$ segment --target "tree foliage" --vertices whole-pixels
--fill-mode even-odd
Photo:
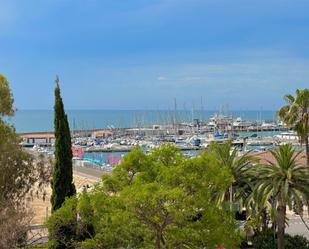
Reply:
[[[5,116],[11,116],[14,114],[13,105],[14,100],[8,82],[4,76],[0,74],[0,177],[0,248],[15,248],[21,241],[24,237],[29,224],[30,218],[26,209],[25,208],[25,197],[29,192],[33,185],[37,180],[37,174],[35,174],[34,161],[33,157],[23,150],[19,144],[20,143],[20,139],[16,133],[14,127],[9,124],[5,121]]]
[[[55,104],[54,109],[55,115],[54,119],[55,135],[55,162],[53,171],[52,184],[52,198],[51,196],[52,209],[53,211],[61,207],[66,197],[69,197],[75,194],[75,187],[73,183],[72,159],[71,144],[71,138],[69,126],[66,113],[65,115],[63,102],[60,93],[59,81],[57,77],[56,81],[55,94]]]
[[[0,176],[1,174],[0,183],[0,206],[3,202],[5,204],[9,201],[16,202],[22,199],[29,190],[35,179],[36,178],[30,174],[34,171],[32,157],[21,148],[19,144],[20,143],[20,139],[16,133],[14,127],[6,123],[4,119],[0,118]],[[8,82],[4,76],[0,74],[0,114],[3,118],[4,115],[11,115],[14,113],[12,104],[14,102]]]
[[[271,201],[271,205],[276,211],[276,222],[278,225],[278,248],[280,249],[284,248],[284,238],[286,214],[286,205],[292,210],[293,204],[300,207],[304,202],[304,201],[309,199],[309,175],[307,170],[304,166],[297,163],[297,158],[300,153],[296,153],[292,146],[287,144],[279,146],[277,149],[271,152],[276,162],[269,161],[266,165],[262,165],[257,169],[258,179],[255,188],[256,197],[258,201],[266,206],[267,202]]]
[[[305,144],[306,148],[307,160],[307,165],[309,168],[309,144],[308,140],[309,128],[309,89],[297,89],[295,97],[289,94],[284,97],[288,105],[283,106],[279,111],[279,116],[284,122],[295,130],[300,138],[301,143]]]
[[[227,167],[219,167],[214,157],[210,154],[204,154],[199,157],[192,159],[185,158],[180,151],[173,146],[165,144],[147,154],[136,148],[126,156],[123,163],[116,167],[112,175],[104,176],[101,184],[97,185],[91,192],[85,193],[78,199],[76,216],[80,222],[93,225],[93,233],[88,233],[89,238],[80,240],[77,234],[75,238],[81,248],[165,248],[215,248],[222,245],[228,248],[238,248],[239,242],[239,236],[234,218],[229,209],[222,205],[218,205],[212,198],[216,191],[222,192],[231,185],[232,177]],[[59,211],[68,207],[64,205]],[[83,205],[86,199],[88,205]]]
[[[209,149],[210,151],[216,159],[218,165],[225,168],[229,171],[232,176],[232,183],[226,191],[222,193],[221,200],[229,200],[233,203],[237,203],[241,206],[245,206],[252,192],[252,170],[254,166],[254,163],[257,163],[257,159],[253,156],[251,152],[246,152],[240,155],[238,149],[232,147],[232,143],[230,141],[222,144],[212,143]]]
[[[12,93],[9,86],[9,83],[5,77],[1,73],[0,75],[0,97],[1,95],[0,102],[0,115],[1,117],[6,116],[12,116],[14,113],[13,105],[14,101]]]

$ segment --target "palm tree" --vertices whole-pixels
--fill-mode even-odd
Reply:
[[[250,152],[247,152],[242,155],[238,155],[238,151],[237,148],[233,148],[231,142],[227,142],[229,143],[219,144],[215,143],[211,144],[210,149],[210,153],[213,153],[217,161],[219,166],[225,167],[229,169],[232,176],[232,184],[228,190],[223,194],[225,195],[221,197],[221,201],[229,195],[229,197],[231,204],[235,201],[242,205],[244,204],[244,200],[249,196],[250,192],[248,189],[250,189],[250,175],[249,173],[252,168],[253,164],[256,160]]]
[[[273,206],[277,210],[276,219],[276,223],[278,227],[277,235],[278,239],[278,249],[284,249],[284,238],[285,228],[286,208],[287,204],[291,209],[293,204],[300,205],[304,200],[308,200],[309,194],[309,175],[307,169],[302,165],[298,164],[297,160],[300,153],[295,151],[291,145],[285,144],[270,152],[274,158],[274,162],[270,161],[266,164],[259,167],[257,171],[258,175],[258,179],[255,187],[255,191],[258,201],[266,206],[269,201],[272,200]]]
[[[295,97],[289,94],[284,97],[288,105],[283,106],[279,111],[279,116],[286,124],[294,129],[297,133],[300,139],[301,144],[305,144],[306,149],[307,165],[309,170],[309,144],[308,140],[309,126],[309,89],[297,89]]]

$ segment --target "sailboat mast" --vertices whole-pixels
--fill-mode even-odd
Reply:
[[[195,133],[195,129],[193,128],[195,128],[194,119],[194,114],[195,116],[194,111],[194,102],[193,100],[192,107],[192,135],[196,134]]]
[[[203,98],[201,95],[201,108],[200,121],[201,127],[204,121],[204,107]]]
[[[175,136],[177,133],[177,101],[175,97],[174,99],[174,130]]]

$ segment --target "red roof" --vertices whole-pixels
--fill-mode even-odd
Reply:
[[[39,132],[35,133],[26,133],[18,134],[23,138],[47,138],[54,137],[54,133],[52,132]]]

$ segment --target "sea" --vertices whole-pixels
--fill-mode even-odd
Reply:
[[[155,124],[171,124],[176,118],[176,122],[191,122],[192,119],[207,120],[219,111],[210,111],[212,110],[202,111],[198,110],[193,112],[184,110],[170,111],[172,110],[66,110],[71,130],[98,129],[124,128],[137,127],[149,127]],[[54,114],[53,110],[18,110],[13,117],[6,120],[13,125],[18,133],[37,132],[42,132],[53,131],[54,127],[53,118],[54,118]],[[234,117],[240,117],[244,120],[257,121],[272,121],[276,120],[276,111],[266,110],[249,110],[244,111],[230,111],[221,113],[221,114]]]

